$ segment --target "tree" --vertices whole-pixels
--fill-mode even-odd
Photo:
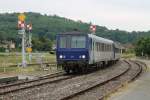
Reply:
[[[49,39],[45,37],[40,37],[42,38],[34,38],[32,42],[33,46],[33,50],[36,51],[50,51],[52,47],[52,43]]]
[[[137,42],[136,44],[135,51],[137,56],[150,56],[150,37],[142,37],[144,38],[140,38]]]

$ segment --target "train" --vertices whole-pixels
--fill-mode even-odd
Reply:
[[[56,56],[57,64],[58,66],[62,66],[63,70],[67,73],[71,73],[86,72],[91,66],[95,66],[95,68],[102,68],[114,63],[120,59],[121,55],[121,46],[117,43],[111,40],[96,36],[97,35],[80,32],[72,31],[74,32],[70,32],[60,33],[56,35]]]

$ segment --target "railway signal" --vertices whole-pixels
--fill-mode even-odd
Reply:
[[[25,18],[26,18],[24,14],[19,14],[18,19],[18,34],[22,35],[22,67],[26,67],[26,60],[25,55],[26,57],[25,46],[26,46],[25,43],[26,38],[25,27]]]
[[[20,21],[19,19],[18,24],[18,29],[23,29],[24,28],[25,30],[25,22],[24,21]]]
[[[21,21],[25,21],[26,16],[22,13],[20,15],[19,13],[18,20]]]
[[[96,25],[92,25],[90,26],[90,30],[94,35],[96,31]]]
[[[26,49],[29,54],[29,61],[31,62],[32,57],[31,59],[32,55],[31,56],[32,48],[32,33],[31,32],[32,28],[32,24],[31,23],[27,25],[27,29],[29,33],[29,42],[28,40],[29,43],[27,49]]]
[[[32,29],[32,24],[31,23],[27,25],[27,30],[31,31]]]

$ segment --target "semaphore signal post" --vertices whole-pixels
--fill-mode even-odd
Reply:
[[[32,33],[31,32],[32,28],[32,24],[31,23],[27,25],[27,29],[29,34],[27,35],[29,36],[28,39],[28,44],[27,51],[29,55],[29,60],[31,64],[32,57],[32,53],[31,55],[32,49]]]
[[[91,25],[90,28],[91,33],[94,34],[95,34],[96,30],[96,25]]]
[[[26,35],[25,28],[25,15],[24,14],[20,14],[18,17],[18,34],[22,35],[22,65],[21,63],[22,67],[26,67],[27,64],[26,59],[26,54],[25,49],[26,43],[25,45],[26,41],[25,43],[26,39]]]

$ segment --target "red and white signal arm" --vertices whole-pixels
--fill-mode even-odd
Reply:
[[[19,19],[18,24],[18,28],[25,28],[25,22],[24,21],[20,21]]]
[[[96,31],[96,25],[91,25],[90,28],[91,31],[94,32]]]
[[[32,24],[28,24],[27,27],[28,30],[32,30]]]

